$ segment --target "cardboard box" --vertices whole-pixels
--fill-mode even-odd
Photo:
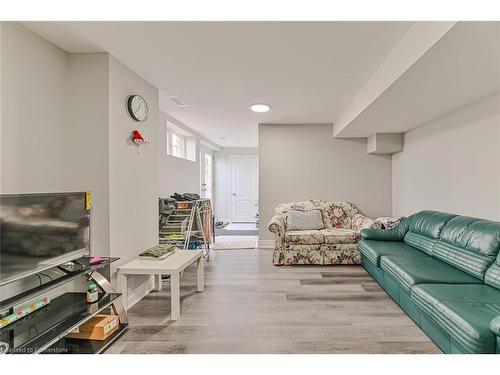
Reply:
[[[101,341],[106,339],[114,333],[120,327],[119,318],[117,315],[96,315],[81,325],[73,331],[67,334],[66,338],[97,340]]]

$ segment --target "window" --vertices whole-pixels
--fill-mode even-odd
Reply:
[[[171,132],[171,139],[170,150],[171,150],[170,154],[177,157],[182,158],[186,158],[186,140],[185,136],[178,134],[174,132]]]
[[[195,137],[190,133],[186,130],[167,120],[167,154],[176,157],[192,161],[196,161],[195,151],[196,153],[196,144]]]

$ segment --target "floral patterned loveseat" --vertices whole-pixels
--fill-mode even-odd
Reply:
[[[380,225],[373,220],[361,214],[354,204],[347,202],[332,202],[321,200],[311,200],[307,201],[280,204],[275,209],[275,214],[268,225],[268,229],[275,234],[276,238],[273,263],[277,265],[310,264],[322,265],[341,264],[361,264],[361,255],[357,248],[357,243],[360,238],[360,229],[365,228],[380,228]],[[287,230],[285,212],[293,210],[307,211],[314,209],[320,209],[325,229],[315,230],[299,230],[293,231]]]

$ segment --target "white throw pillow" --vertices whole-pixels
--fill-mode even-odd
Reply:
[[[314,230],[323,229],[324,227],[321,210],[317,209],[305,211],[289,211],[285,213],[286,217],[286,224],[287,230]]]

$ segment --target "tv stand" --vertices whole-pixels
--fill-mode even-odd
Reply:
[[[125,332],[128,324],[127,314],[122,304],[121,294],[117,293],[107,279],[98,270],[108,266],[119,258],[108,258],[100,264],[90,265],[90,257],[85,257],[77,260],[83,267],[63,276],[0,302],[0,312],[8,309],[10,313],[14,312],[14,307],[42,295],[48,291],[61,286],[74,280],[79,277],[85,277],[96,284],[100,290],[98,303],[86,304],[86,292],[78,293],[69,292],[52,299],[51,303],[0,330],[0,349],[4,349],[8,353],[24,353],[28,354],[43,353],[102,353],[117,339]],[[67,334],[94,316],[110,309],[119,317],[120,325],[119,329],[104,341],[99,341],[65,338]]]

